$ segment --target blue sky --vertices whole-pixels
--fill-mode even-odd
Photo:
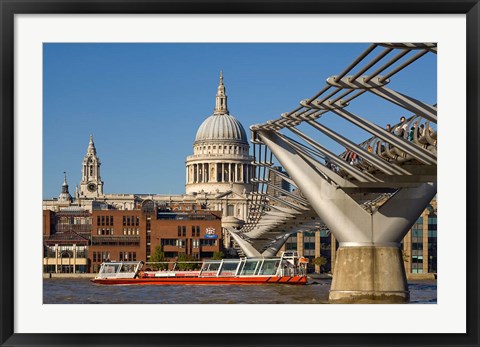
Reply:
[[[65,170],[72,195],[81,178],[81,163],[87,149],[90,133],[93,137],[102,164],[101,172],[105,193],[141,193],[180,194],[185,192],[185,158],[193,152],[192,146],[198,127],[213,111],[220,70],[223,70],[230,113],[239,119],[247,131],[250,125],[278,118],[280,114],[295,109],[300,100],[311,97],[325,85],[326,78],[339,73],[367,48],[369,44],[162,44],[86,44],[53,43],[44,45],[43,79],[43,198],[50,198],[59,196]],[[426,102],[436,103],[436,55],[429,54],[394,77],[389,87],[406,94],[413,95]],[[366,96],[353,101],[349,110],[382,125],[397,122],[401,115],[410,115],[406,111]],[[327,114],[324,122],[358,142],[366,139],[366,135],[335,117]],[[339,154],[343,149],[322,138],[318,140],[327,142],[330,148]]]

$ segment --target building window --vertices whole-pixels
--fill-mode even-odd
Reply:
[[[203,246],[217,246],[217,241],[219,240],[215,239],[201,239],[200,241],[200,245]]]
[[[437,273],[437,216],[434,214],[428,216],[428,273]]]
[[[186,236],[186,226],[182,226],[182,236]]]
[[[423,273],[423,262],[424,257],[423,244],[423,217],[420,217],[417,221],[412,228],[412,242],[411,246],[412,250],[412,256],[411,273]]]
[[[164,246],[175,246],[177,242],[177,239],[161,239],[161,245]]]

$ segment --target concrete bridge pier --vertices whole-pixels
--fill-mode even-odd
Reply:
[[[340,244],[337,254],[332,283],[329,295],[329,301],[332,303],[403,303],[408,302],[410,297],[406,277],[403,261],[402,252],[398,246],[343,246]]]

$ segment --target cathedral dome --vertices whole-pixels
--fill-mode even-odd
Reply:
[[[213,114],[206,118],[198,129],[193,146],[193,155],[186,157],[186,194],[202,193],[219,195],[219,193],[232,192],[239,196],[251,191],[252,186],[251,182],[254,172],[251,162],[253,158],[249,154],[249,145],[244,127],[234,116],[230,115],[227,105],[227,98],[222,71],[215,100],[215,106]],[[238,211],[234,211],[230,215],[234,216]],[[216,209],[222,209],[218,205]]]
[[[215,141],[219,140],[223,141],[227,140],[237,142],[248,143],[246,132],[241,123],[234,117],[228,114],[213,114],[204,121],[199,128],[196,135],[195,142],[204,141]]]

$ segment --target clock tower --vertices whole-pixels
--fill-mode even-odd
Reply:
[[[100,167],[101,163],[96,153],[96,149],[93,141],[93,137],[94,136],[90,135],[90,139],[86,154],[83,160],[82,165],[82,179],[80,183],[80,198],[85,197],[90,198],[103,196],[103,183],[101,180],[100,171]]]

